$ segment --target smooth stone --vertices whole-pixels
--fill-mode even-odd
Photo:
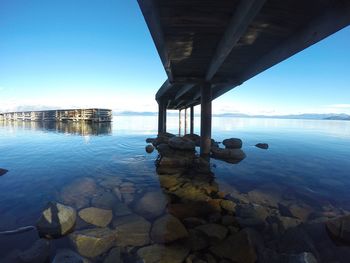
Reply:
[[[270,193],[266,191],[263,191],[259,189],[255,189],[255,190],[250,191],[247,193],[249,200],[253,203],[258,204],[264,206],[272,207],[274,208],[278,208],[279,206],[278,202],[279,200],[277,197]]]
[[[118,217],[129,215],[133,213],[132,212],[126,204],[122,203],[118,203],[114,208],[114,214],[117,218]]]
[[[134,208],[134,211],[138,214],[139,214],[148,219],[153,219],[163,214],[168,201],[164,194],[159,191],[155,191],[157,192],[148,192],[146,193],[139,199]]]
[[[152,153],[154,150],[154,146],[150,145],[147,145],[145,148],[146,152],[148,153]]]
[[[70,238],[73,244],[80,255],[90,258],[96,257],[106,252],[115,244],[116,234],[115,232],[108,228],[95,228],[93,229],[88,229],[80,231],[75,232],[70,234]]]
[[[1,176],[7,173],[8,171],[8,170],[0,168],[0,176]]]
[[[99,185],[105,188],[109,189],[113,189],[121,184],[122,180],[118,177],[115,177],[111,176],[109,177],[108,177],[104,179],[100,182],[99,181]]]
[[[221,207],[227,211],[233,213],[235,212],[236,205],[233,201],[229,200],[222,200],[220,203]]]
[[[194,217],[203,218],[208,216],[218,211],[212,206],[205,201],[197,201],[195,202],[183,203],[169,204],[167,207],[168,211],[176,217],[180,219],[182,219],[190,217]]]
[[[180,263],[184,262],[184,261],[187,256],[189,252],[189,250],[187,247],[176,244],[170,245],[163,245],[155,244],[153,245],[141,248],[137,251],[137,254],[141,259],[143,263]]]
[[[196,146],[198,146],[199,148],[200,144],[200,136],[196,134],[187,134],[182,137],[190,140],[194,142]]]
[[[217,224],[207,224],[196,227],[195,229],[203,233],[208,237],[211,239],[214,239],[221,240],[225,238],[228,232],[227,228],[221,225]]]
[[[346,216],[341,217],[331,220],[327,221],[325,225],[328,233],[332,239],[343,243],[347,245],[350,245],[350,214]]]
[[[255,145],[257,148],[264,149],[265,149],[265,150],[269,148],[269,145],[266,143],[258,143]]]
[[[103,191],[94,196],[91,201],[91,206],[95,207],[109,210],[113,210],[114,208],[120,201],[115,195],[110,192]]]
[[[169,139],[168,144],[171,148],[179,150],[185,150],[194,151],[195,149],[195,143],[191,140],[186,138],[180,137],[173,137]]]
[[[172,194],[176,196],[181,200],[184,202],[190,202],[188,201],[195,202],[206,202],[212,198],[208,195],[208,194],[205,188],[198,187],[191,183],[185,183],[174,191],[172,191]]]
[[[80,255],[73,251],[68,249],[60,249],[62,250],[58,250],[52,262],[53,263],[84,263],[84,260]]]
[[[74,230],[75,225],[77,216],[76,210],[73,208],[59,203],[53,202],[49,202],[44,209],[39,219],[36,224],[38,231],[40,236],[50,238],[58,238],[62,236],[66,235]]]
[[[113,221],[113,227],[117,227],[118,225],[127,224],[125,223],[139,222],[145,220],[143,217],[133,213],[131,214],[119,217],[114,218]]]
[[[104,260],[103,263],[123,263],[123,261],[121,257],[121,249],[118,247],[114,248],[112,248],[109,252],[107,256]]]
[[[238,138],[229,138],[231,139],[226,139],[222,142],[225,147],[229,149],[238,149],[242,148],[242,140]]]
[[[78,209],[85,207],[89,205],[90,199],[97,191],[97,186],[95,182],[92,178],[86,177],[78,179],[62,189],[61,194],[61,199],[64,204],[70,205]]]
[[[227,162],[236,163],[246,158],[246,155],[243,150],[239,149],[224,149],[216,147],[214,149],[212,146],[211,150],[212,156],[215,158],[226,161]]]
[[[183,225],[177,218],[169,214],[157,219],[153,224],[151,231],[151,239],[157,243],[167,243],[171,242],[188,237],[188,233],[186,229]]]
[[[32,247],[31,247],[27,250],[20,252],[18,256],[19,262],[24,263],[46,263],[49,261],[50,253],[50,244],[48,240],[43,239],[39,239],[34,243]]]
[[[181,174],[161,174],[163,175],[159,175],[159,181],[161,186],[167,189],[172,189],[180,185],[184,182],[183,181],[181,178]]]
[[[206,221],[204,219],[195,217],[188,217],[183,219],[183,223],[186,227],[187,228],[193,228],[200,225],[206,224]]]
[[[94,207],[90,207],[80,210],[78,214],[81,218],[88,223],[92,224],[99,227],[105,227],[111,222],[112,218],[113,215],[111,210],[107,210]]]
[[[222,225],[227,226],[233,225],[238,226],[238,222],[236,218],[237,217],[235,217],[231,215],[224,215],[221,220]]]
[[[138,216],[127,216],[123,219],[115,222],[116,228],[116,244],[121,247],[132,246],[142,246],[146,245],[150,243],[149,233],[151,228],[151,223],[150,223],[142,217]]]
[[[250,233],[249,229],[243,229],[238,233],[230,236],[214,245],[209,250],[218,257],[231,260],[235,262],[246,263],[255,263],[257,259],[257,255],[252,237]]]
[[[289,217],[280,216],[278,219],[280,220],[280,224],[284,231],[290,228],[294,228],[301,224],[303,222],[300,219]]]
[[[306,222],[307,221],[309,216],[313,211],[313,210],[310,206],[301,204],[293,204],[288,207],[288,208],[290,212],[294,217],[298,218],[304,222]]]
[[[203,249],[209,246],[209,242],[206,235],[200,231],[194,229],[190,229],[189,231],[188,229],[189,236],[187,241],[191,251],[198,251]]]

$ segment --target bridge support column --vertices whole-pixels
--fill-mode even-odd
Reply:
[[[178,131],[179,134],[177,135],[181,136],[182,123],[181,120],[181,108],[179,111],[179,133]]]
[[[211,84],[207,82],[206,82],[202,84],[201,89],[201,130],[200,153],[201,157],[205,158],[205,159],[209,160],[210,155],[211,143],[211,133],[212,111],[212,93]]]
[[[190,134],[193,134],[194,132],[194,108],[192,105],[190,108]]]
[[[158,117],[158,134],[160,134],[166,132],[166,105],[163,101],[159,101],[158,104],[159,108]]]
[[[184,123],[185,121],[184,128],[184,134],[185,136],[187,134],[188,124],[187,108],[185,108],[184,115]]]

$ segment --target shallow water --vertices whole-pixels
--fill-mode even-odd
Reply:
[[[350,210],[350,162],[348,161],[350,152],[350,122],[335,121],[227,118],[213,118],[213,138],[218,141],[232,137],[241,138],[247,158],[237,164],[231,164],[218,160],[211,160],[211,170],[215,175],[214,183],[218,184],[219,190],[231,196],[232,200],[245,199],[238,202],[238,207],[254,203],[266,208],[270,214],[265,220],[263,230],[259,224],[254,226],[264,239],[266,249],[278,250],[279,253],[290,253],[313,252],[321,262],[349,262],[350,254],[349,247],[336,245],[327,235],[320,220],[326,217],[331,218],[347,214]],[[156,151],[151,154],[145,152],[145,139],[156,135],[157,118],[153,117],[137,117],[115,117],[113,123],[92,124],[72,123],[0,122],[0,167],[9,170],[0,180],[0,231],[13,229],[23,226],[34,225],[47,201],[57,201],[73,206],[79,210],[91,206],[106,208],[101,202],[105,201],[126,204],[130,210],[127,220],[152,224],[167,211],[171,212],[170,205],[174,199],[172,193],[162,193],[168,204],[168,208],[154,216],[150,216],[145,209],[137,208],[140,199],[148,193],[158,193],[162,187],[155,167]],[[299,248],[292,247],[284,248],[275,246],[284,235],[285,229],[276,233],[267,228],[274,225],[270,222],[276,212],[298,220],[298,225],[305,226],[305,230],[312,240],[312,249],[308,248],[309,244]],[[18,247],[23,249],[30,245],[34,238],[30,237],[19,246],[16,237],[0,237],[0,256],[4,256],[9,251]],[[85,180],[92,180],[95,188],[84,201],[67,198],[74,191],[74,187]],[[134,262],[138,248],[154,242],[152,238],[141,245],[126,245],[134,249],[122,250],[122,256],[126,262]],[[67,237],[53,242],[52,256],[57,248],[72,246]],[[168,117],[168,132],[178,133],[177,118]],[[112,229],[118,228],[120,217],[112,203],[113,219],[109,226]],[[204,255],[212,253],[210,244],[197,253],[198,258],[209,261]],[[260,142],[269,143],[269,150],[258,149],[254,145]],[[92,260],[102,263],[109,251]],[[206,223],[216,223],[221,220],[205,216]],[[92,228],[80,222],[76,229]],[[198,134],[199,119],[195,118],[195,130]],[[292,211],[291,215],[282,214],[285,208]],[[107,192],[110,198],[97,198]],[[117,247],[124,247],[123,242],[117,240]],[[214,257],[219,263],[219,257],[214,253]],[[117,199],[111,201],[110,195]],[[135,219],[136,214],[143,217]],[[305,239],[301,234],[298,239]],[[152,252],[159,253],[159,249]]]

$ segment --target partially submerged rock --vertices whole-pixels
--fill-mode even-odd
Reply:
[[[40,236],[51,238],[58,238],[67,234],[73,231],[75,224],[77,215],[76,214],[76,210],[73,208],[59,203],[53,202],[49,202],[44,209],[41,216],[38,221],[36,225]]]
[[[152,153],[154,150],[154,146],[150,145],[147,145],[145,148],[146,152],[148,153]]]
[[[114,245],[115,241],[115,232],[108,228],[95,228],[93,229],[88,229],[80,231],[75,232],[70,234],[70,238],[73,244],[80,255],[91,258],[97,257],[107,251]]]
[[[79,211],[79,216],[86,222],[94,225],[100,227],[105,227],[111,222],[113,214],[111,210],[102,209],[94,207],[88,207],[90,208],[86,208]]]
[[[151,239],[157,243],[168,243],[181,239],[185,238],[189,235],[186,229],[180,221],[175,217],[171,215],[166,215],[156,220],[153,224],[151,232]]]
[[[229,138],[231,139],[226,139],[223,141],[223,145],[228,149],[238,149],[242,148],[242,140],[238,138]]]
[[[246,158],[246,154],[240,149],[230,149],[228,148],[224,149],[216,147],[212,147],[211,149],[212,157],[215,158],[223,160],[227,162],[234,163],[236,163]]]
[[[0,168],[0,176],[1,176],[7,173],[8,171],[8,170]]]
[[[266,143],[259,143],[255,145],[257,148],[264,149],[268,149],[269,147],[270,146]]]
[[[194,151],[195,149],[195,143],[191,140],[184,137],[173,137],[169,139],[168,143],[170,147],[177,150]]]

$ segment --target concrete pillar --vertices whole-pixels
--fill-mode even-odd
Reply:
[[[201,89],[201,130],[200,153],[201,157],[203,157],[209,160],[211,145],[211,133],[212,111],[212,93],[211,84],[207,82],[206,82],[202,84]]]
[[[194,134],[194,108],[192,105],[190,108],[190,134]]]
[[[158,134],[166,132],[166,106],[164,102],[160,101],[158,103],[159,108],[158,117]]]
[[[184,135],[188,134],[187,133],[188,122],[187,113],[187,108],[185,108],[184,115],[184,123],[185,121],[184,126]]]
[[[181,136],[182,123],[181,120],[181,108],[179,111],[179,136]]]

